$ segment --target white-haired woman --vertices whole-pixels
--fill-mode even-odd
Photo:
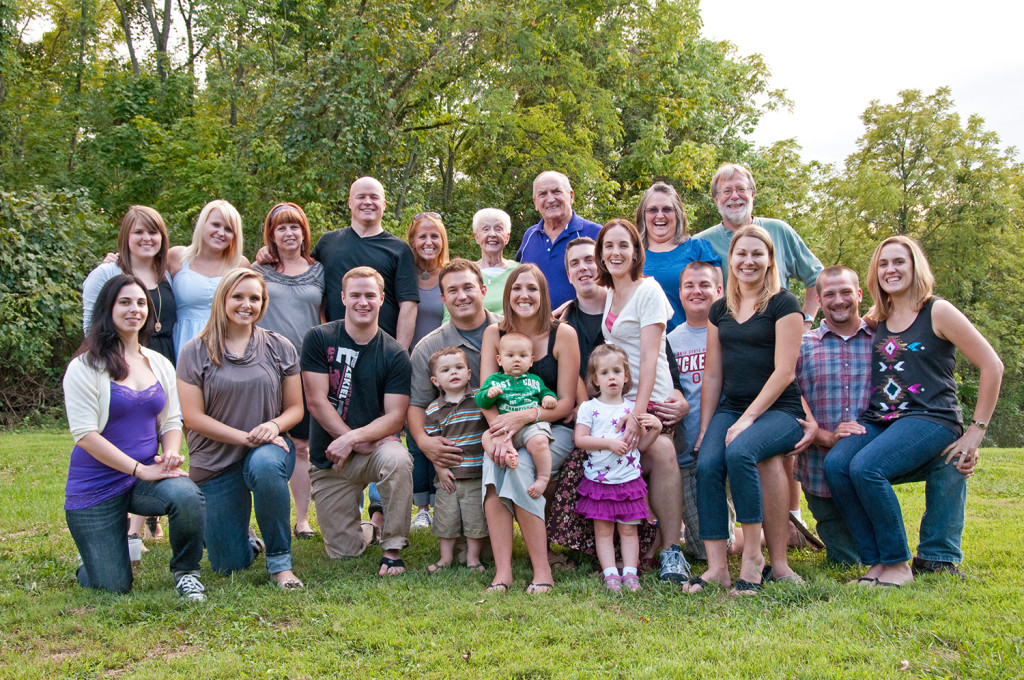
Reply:
[[[511,233],[511,218],[505,211],[494,208],[484,208],[475,213],[472,222],[474,239],[480,247],[481,257],[476,263],[480,268],[487,291],[484,298],[484,307],[490,311],[499,314],[503,313],[503,295],[505,283],[509,275],[518,263],[503,257],[503,252],[510,239]]]

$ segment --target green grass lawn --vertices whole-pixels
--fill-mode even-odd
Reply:
[[[375,546],[357,560],[329,561],[319,540],[294,542],[295,570],[308,588],[287,594],[274,588],[259,561],[246,572],[225,579],[202,567],[209,601],[198,605],[179,601],[170,585],[168,541],[150,542],[131,595],[115,596],[80,589],[74,581],[75,549],[63,518],[63,490],[71,440],[63,431],[0,433],[0,676],[17,678],[118,677],[416,678],[547,678],[580,677],[665,678],[1019,678],[1024,676],[1024,570],[1021,565],[1024,487],[1019,470],[1022,450],[986,450],[969,490],[965,569],[977,578],[965,583],[934,575],[898,590],[848,587],[841,584],[857,573],[827,568],[821,553],[791,552],[792,565],[807,578],[807,585],[770,584],[759,597],[732,599],[720,591],[706,596],[685,596],[653,575],[644,576],[642,593],[614,597],[585,569],[556,575],[556,593],[538,597],[522,592],[530,574],[524,547],[516,542],[516,584],[507,596],[483,593],[491,575],[454,569],[429,577],[424,568],[436,559],[436,539],[428,532],[415,532],[405,558],[409,573],[386,581],[373,575],[381,553]],[[922,484],[899,489],[913,545],[923,502]]]

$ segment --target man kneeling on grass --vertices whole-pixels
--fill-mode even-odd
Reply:
[[[305,396],[312,415],[310,449],[312,494],[328,555],[333,558],[361,555],[373,538],[361,529],[359,504],[366,485],[375,481],[383,502],[385,519],[380,541],[383,554],[378,575],[398,575],[405,570],[399,551],[407,546],[412,502],[412,457],[395,434],[402,428],[409,399],[411,366],[407,352],[396,340],[379,329],[378,318],[384,294],[383,277],[371,267],[356,267],[343,277],[341,298],[346,310],[345,318],[310,329],[303,342],[301,365]]]

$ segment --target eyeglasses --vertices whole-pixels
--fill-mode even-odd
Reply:
[[[751,187],[741,187],[735,188],[729,187],[719,191],[719,194],[724,197],[729,198],[734,195],[739,196],[749,196],[751,192]]]
[[[653,206],[646,208],[645,213],[650,216],[656,216],[660,214],[666,214],[664,215],[674,214],[674,208],[670,206],[660,208]]]
[[[423,218],[424,217],[431,217],[436,219],[441,220],[441,215],[435,212],[422,212],[414,215],[413,220],[415,221]]]

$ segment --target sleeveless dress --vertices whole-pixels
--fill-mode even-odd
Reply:
[[[173,295],[177,308],[177,317],[174,327],[174,345],[176,357],[180,357],[181,350],[187,342],[198,335],[205,326],[210,316],[213,295],[223,276],[208,277],[191,270],[188,262],[182,262],[181,270],[172,278]]]

